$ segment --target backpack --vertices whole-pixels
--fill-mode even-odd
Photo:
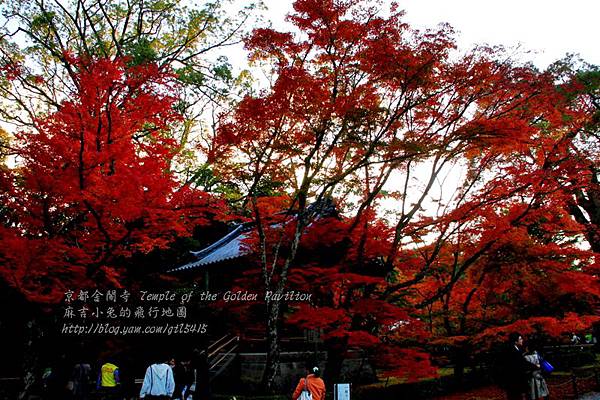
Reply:
[[[307,385],[307,378],[304,378],[304,386],[303,390],[298,398],[298,400],[313,400],[312,393],[308,390]]]

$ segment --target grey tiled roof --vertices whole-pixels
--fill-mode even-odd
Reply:
[[[203,249],[192,253],[197,259],[186,264],[170,270],[167,272],[177,272],[192,269],[219,262],[244,256],[250,252],[248,248],[243,243],[247,236],[244,232],[244,225],[238,225],[236,228],[218,241]]]
[[[184,265],[169,270],[166,272],[176,272],[193,269],[220,262],[245,256],[252,251],[242,243],[249,236],[248,232],[251,225],[247,223],[237,225],[235,229],[216,242],[205,248],[199,251],[191,252],[197,259]],[[326,198],[318,202],[312,203],[306,209],[307,213],[312,214],[315,219],[331,216],[338,217],[337,209],[331,199]],[[276,223],[275,227],[281,225]]]

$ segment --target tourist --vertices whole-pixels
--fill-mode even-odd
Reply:
[[[137,400],[138,398],[139,391],[138,387],[135,382],[136,366],[134,358],[131,354],[125,353],[120,360],[119,376],[120,380],[120,387],[122,395],[125,400]]]
[[[525,360],[530,363],[533,368],[528,377],[528,383],[527,400],[539,400],[543,399],[549,395],[548,387],[542,374],[540,358],[537,352],[531,347],[527,347],[524,353]]]
[[[194,376],[189,361],[183,361],[176,363],[173,367],[174,376],[175,382],[175,391],[173,396],[173,400],[181,399],[186,400],[188,396],[187,393],[192,384],[194,380]]]
[[[208,358],[208,351],[206,348],[202,351],[197,348],[195,348],[192,352],[191,368],[193,376],[193,383],[188,391],[193,393],[192,400],[208,400],[211,398],[210,383],[210,366]]]
[[[166,362],[158,362],[151,365],[147,368],[140,393],[140,398],[153,399],[170,399],[172,396],[175,388],[175,384],[173,372],[171,366]]]
[[[523,353],[523,337],[518,333],[510,333],[507,347],[503,355],[501,369],[498,373],[501,374],[500,384],[506,392],[507,400],[523,400],[524,395],[528,390],[528,378],[530,373],[534,368],[530,363],[525,360]]]
[[[90,391],[90,382],[93,381],[91,368],[91,364],[81,361],[75,365],[72,372],[71,379],[72,384],[71,390],[73,394],[73,398],[77,400],[85,400],[88,398]]]
[[[44,388],[44,398],[50,400],[60,399],[65,400],[71,399],[73,394],[70,380],[71,374],[70,364],[66,354],[62,354],[60,357],[56,358],[49,368],[45,371],[43,376]]]
[[[292,400],[304,400],[308,398],[307,394],[310,393],[312,400],[325,400],[325,386],[324,382],[320,377],[320,372],[319,367],[315,366],[310,368],[309,369],[309,374],[305,378],[301,378],[292,396]]]
[[[98,375],[97,388],[100,394],[100,398],[104,400],[111,400],[118,399],[120,394],[120,384],[119,367],[114,362],[114,360],[107,360],[101,367]]]

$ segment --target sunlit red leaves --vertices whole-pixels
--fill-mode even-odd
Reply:
[[[171,125],[180,118],[173,110],[173,88],[170,75],[160,72],[155,65],[127,68],[122,60],[80,60],[72,57],[78,88],[57,112],[37,121],[35,130],[18,133],[19,166],[8,172],[10,217],[12,221],[4,234],[14,239],[1,241],[0,252],[9,261],[6,279],[34,301],[55,301],[58,290],[69,282],[92,280],[118,285],[120,271],[116,260],[139,252],[146,253],[154,249],[166,247],[176,236],[188,234],[193,225],[207,221],[207,212],[219,213],[219,204],[209,199],[203,194],[181,185],[171,171],[169,163],[176,150],[176,143],[170,136]],[[10,255],[18,251],[17,246],[28,246],[41,251],[31,251],[29,260],[19,261]]]
[[[327,33],[339,32],[339,26],[347,21],[348,12],[352,7],[352,2],[345,0],[328,0],[326,1],[304,0],[295,1],[293,5],[295,12],[287,17],[288,19],[304,32],[308,34],[310,41],[319,46],[325,46],[330,43],[330,37]]]
[[[562,323],[552,324],[554,316],[575,311],[582,314],[593,313],[600,299],[599,295],[600,283],[593,276],[593,253],[579,248],[575,242],[554,243],[561,238],[574,234],[572,220],[565,216],[559,204],[553,216],[550,208],[537,208],[520,220],[518,225],[507,224],[481,225],[482,232],[490,228],[490,233],[483,233],[473,250],[469,250],[469,242],[465,241],[463,247],[455,243],[450,249],[458,258],[456,264],[442,256],[448,253],[443,249],[437,261],[431,268],[431,276],[415,287],[418,294],[417,299],[426,299],[451,279],[455,266],[460,264],[486,243],[492,243],[488,250],[453,286],[447,296],[434,303],[428,313],[423,309],[423,318],[432,318],[432,326],[438,334],[449,334],[476,335],[490,325],[509,325],[507,329],[520,328],[530,330],[529,322],[549,322],[539,330],[549,329],[548,335],[556,336],[556,329],[569,330]],[[511,221],[509,214],[502,216]],[[507,330],[500,329],[502,336]]]
[[[518,151],[531,144],[531,140],[533,129],[527,121],[511,118],[500,118],[502,119],[484,120],[475,120],[462,127],[460,134],[469,142],[469,147],[466,154],[467,157],[473,156],[479,156],[484,150],[488,151],[490,150],[501,153]]]
[[[285,65],[287,61],[284,51],[281,49],[292,50],[293,46],[292,34],[279,32],[271,29],[261,28],[254,31],[251,37],[247,38],[245,42],[246,47],[251,50],[250,60],[255,61],[255,60],[273,58],[277,59],[280,65]]]
[[[439,67],[447,62],[448,52],[454,48],[451,30],[446,27],[436,32],[428,32],[423,34],[409,31],[406,26],[397,24],[393,19],[389,21],[375,21],[375,29],[367,39],[359,57],[362,70],[371,73],[378,78],[380,84],[391,89],[399,89],[411,92],[415,90],[425,90],[426,95],[430,94],[435,96],[434,91],[440,89],[446,78],[439,72],[444,72]]]
[[[0,77],[1,77],[9,81],[13,81],[23,74],[23,69],[22,65],[15,63],[10,63],[0,66]]]
[[[326,310],[319,326],[334,336],[373,346],[384,330],[400,346],[409,336],[471,337],[491,325],[505,325],[536,315],[563,313],[571,305],[584,311],[593,305],[597,290],[591,274],[594,256],[577,248],[576,238],[585,230],[565,212],[573,204],[573,190],[590,187],[586,164],[588,149],[573,158],[573,134],[589,123],[589,109],[569,101],[580,87],[557,89],[555,77],[511,60],[501,48],[480,47],[460,56],[455,50],[452,28],[444,25],[433,31],[419,32],[404,24],[396,7],[388,17],[381,17],[365,2],[297,0],[289,20],[300,30],[299,35],[258,29],[246,44],[256,57],[273,60],[273,86],[252,97],[246,97],[223,121],[211,160],[219,164],[219,173],[249,186],[262,180],[281,184],[281,195],[292,197],[300,193],[310,200],[324,188],[343,197],[345,218],[312,222],[301,234],[299,258],[292,260],[289,277],[292,287],[313,288],[315,304]],[[375,193],[372,204],[364,204],[363,215],[352,221],[353,215],[386,168],[405,178],[416,164],[427,165],[433,161],[467,168],[453,200],[433,216],[422,202],[414,214],[396,213],[407,220],[397,226],[377,218],[381,198],[403,202],[414,193],[417,198],[422,194],[422,186],[408,184],[403,192],[392,194]],[[266,224],[266,256],[273,256],[272,247],[282,238],[288,242],[296,225],[293,212],[276,222]],[[277,215],[277,208],[261,204],[258,208],[265,215]],[[383,299],[407,306],[387,309],[379,300]],[[550,310],[545,298],[566,300]],[[303,320],[295,313],[291,321],[302,325]],[[384,329],[402,321],[393,331],[392,335]],[[590,297],[577,296],[577,291],[589,291]],[[255,237],[252,248],[259,249]]]

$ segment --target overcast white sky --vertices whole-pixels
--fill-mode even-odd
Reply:
[[[449,22],[458,32],[458,43],[460,47],[469,48],[474,44],[501,44],[507,46],[514,46],[521,44],[523,49],[537,52],[524,56],[542,69],[553,61],[562,57],[567,53],[579,53],[583,59],[590,63],[600,65],[600,0],[470,0],[397,0],[400,7],[406,11],[405,20],[418,29],[434,27],[441,22]],[[269,10],[268,15],[277,29],[282,29],[285,15],[292,10],[292,0],[263,0]]]

